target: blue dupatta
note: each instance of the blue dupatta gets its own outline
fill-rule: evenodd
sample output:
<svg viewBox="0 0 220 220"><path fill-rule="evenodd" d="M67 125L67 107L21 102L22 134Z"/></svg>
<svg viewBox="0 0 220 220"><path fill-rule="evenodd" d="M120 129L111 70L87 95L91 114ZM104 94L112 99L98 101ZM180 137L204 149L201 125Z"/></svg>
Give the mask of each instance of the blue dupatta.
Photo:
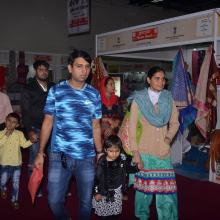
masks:
<svg viewBox="0 0 220 220"><path fill-rule="evenodd" d="M158 111L156 112L154 107L150 99L148 92L149 91L145 88L144 90L138 91L135 94L134 99L138 106L141 112L147 121L154 126L159 127L165 126L168 123L171 116L172 110L172 97L170 92L166 90L162 90L159 96L158 103Z"/></svg>

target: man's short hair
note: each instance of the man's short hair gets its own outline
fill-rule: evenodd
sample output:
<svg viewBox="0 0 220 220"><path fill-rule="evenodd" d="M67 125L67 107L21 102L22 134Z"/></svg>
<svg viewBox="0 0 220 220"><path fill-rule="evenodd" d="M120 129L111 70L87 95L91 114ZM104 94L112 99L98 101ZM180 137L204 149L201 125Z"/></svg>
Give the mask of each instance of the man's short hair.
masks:
<svg viewBox="0 0 220 220"><path fill-rule="evenodd" d="M36 71L39 66L43 66L47 69L49 69L49 63L45 62L47 61L41 60L36 60L33 64L34 69L35 69Z"/></svg>
<svg viewBox="0 0 220 220"><path fill-rule="evenodd" d="M92 60L89 54L86 52L82 50L74 49L73 51L69 56L68 61L68 65L72 65L74 62L76 58L82 58L86 60L90 65L92 61Z"/></svg>

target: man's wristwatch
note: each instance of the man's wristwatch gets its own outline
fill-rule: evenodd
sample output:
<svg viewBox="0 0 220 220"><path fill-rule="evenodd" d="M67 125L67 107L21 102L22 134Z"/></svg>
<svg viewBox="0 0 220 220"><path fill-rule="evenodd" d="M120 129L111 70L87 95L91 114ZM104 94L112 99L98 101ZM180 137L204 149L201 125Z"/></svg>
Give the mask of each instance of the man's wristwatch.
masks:
<svg viewBox="0 0 220 220"><path fill-rule="evenodd" d="M39 152L36 154L43 156L41 157L46 157L46 154L41 152Z"/></svg>
<svg viewBox="0 0 220 220"><path fill-rule="evenodd" d="M98 155L103 154L103 153L102 149L101 151L96 151L97 156Z"/></svg>

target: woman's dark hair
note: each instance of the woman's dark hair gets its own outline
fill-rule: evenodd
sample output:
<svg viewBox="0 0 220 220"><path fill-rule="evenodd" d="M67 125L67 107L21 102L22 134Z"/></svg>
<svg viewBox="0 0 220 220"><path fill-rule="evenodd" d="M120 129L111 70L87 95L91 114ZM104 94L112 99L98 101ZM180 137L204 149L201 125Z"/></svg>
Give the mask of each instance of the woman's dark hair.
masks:
<svg viewBox="0 0 220 220"><path fill-rule="evenodd" d="M156 72L163 72L165 75L165 70L161 67L157 66L153 66L155 67L150 68L148 72L147 77L149 77L151 79L154 75Z"/></svg>
<svg viewBox="0 0 220 220"><path fill-rule="evenodd" d="M106 78L104 82L104 86L105 88L110 80L111 80L115 81L114 80L113 78L109 76L109 77Z"/></svg>
<svg viewBox="0 0 220 220"><path fill-rule="evenodd" d="M6 118L7 119L11 117L11 118L15 118L17 121L19 125L20 123L20 116L15 112L11 112L13 113L9 113Z"/></svg>
<svg viewBox="0 0 220 220"><path fill-rule="evenodd" d="M107 149L112 147L113 145L118 147L120 150L121 151L123 150L122 145L121 139L116 135L111 135L105 139L104 144L104 149Z"/></svg>
<svg viewBox="0 0 220 220"><path fill-rule="evenodd" d="M42 60L36 60L33 64L34 69L37 70L38 67L42 65L43 66L47 69L49 69L49 65L46 61Z"/></svg>
<svg viewBox="0 0 220 220"><path fill-rule="evenodd" d="M90 65L92 61L92 60L89 54L86 52L82 50L80 50L74 49L72 53L69 55L68 60L68 65L72 65L74 62L76 58L84 58Z"/></svg>

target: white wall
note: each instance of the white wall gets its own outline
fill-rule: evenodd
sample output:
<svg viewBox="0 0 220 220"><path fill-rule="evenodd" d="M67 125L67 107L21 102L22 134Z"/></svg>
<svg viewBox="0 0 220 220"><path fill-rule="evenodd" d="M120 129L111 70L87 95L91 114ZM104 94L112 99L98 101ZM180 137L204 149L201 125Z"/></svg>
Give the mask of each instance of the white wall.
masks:
<svg viewBox="0 0 220 220"><path fill-rule="evenodd" d="M175 16L182 15L176 11L159 9L152 7L141 8L128 5L126 0L91 0L91 33L68 37L67 30L66 1L58 0L22 0L16 1L12 0L8 0L0 3L0 25L1 29L0 40L0 50L19 50L35 52L40 52L66 54L70 52L73 47L86 50L94 55L95 47L95 34L101 33L153 21Z"/></svg>

